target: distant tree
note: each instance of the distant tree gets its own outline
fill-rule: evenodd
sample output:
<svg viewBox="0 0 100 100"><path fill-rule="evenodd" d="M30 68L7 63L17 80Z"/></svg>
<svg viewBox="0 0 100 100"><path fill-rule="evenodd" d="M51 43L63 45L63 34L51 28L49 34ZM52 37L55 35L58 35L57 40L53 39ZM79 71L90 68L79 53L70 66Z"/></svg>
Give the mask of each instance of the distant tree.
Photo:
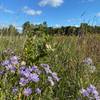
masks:
<svg viewBox="0 0 100 100"><path fill-rule="evenodd" d="M1 34L4 35L8 35L8 28L4 27L6 28L3 27L1 31Z"/></svg>
<svg viewBox="0 0 100 100"><path fill-rule="evenodd" d="M30 32L30 28L31 26L29 21L28 21L24 23L22 27L23 27L23 34L29 34Z"/></svg>
<svg viewBox="0 0 100 100"><path fill-rule="evenodd" d="M96 26L94 27L95 33L96 33L100 34L100 26Z"/></svg>
<svg viewBox="0 0 100 100"><path fill-rule="evenodd" d="M11 24L8 28L8 33L6 34L11 35L17 35L18 33L17 29L12 25Z"/></svg>

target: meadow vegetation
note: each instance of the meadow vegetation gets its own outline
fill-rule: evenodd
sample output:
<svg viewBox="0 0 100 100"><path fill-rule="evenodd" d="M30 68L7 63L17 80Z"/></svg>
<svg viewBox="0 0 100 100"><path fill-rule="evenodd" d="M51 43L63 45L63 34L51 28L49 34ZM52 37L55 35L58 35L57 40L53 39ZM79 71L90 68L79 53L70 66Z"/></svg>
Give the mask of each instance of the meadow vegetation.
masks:
<svg viewBox="0 0 100 100"><path fill-rule="evenodd" d="M34 36L28 33L26 34L28 35L5 35L7 36L1 35L0 38L0 100L100 100L100 35L98 34L87 34L79 36L80 35L69 35L71 36L63 35L49 35L51 34L34 35ZM44 33L46 32L43 29Z"/></svg>

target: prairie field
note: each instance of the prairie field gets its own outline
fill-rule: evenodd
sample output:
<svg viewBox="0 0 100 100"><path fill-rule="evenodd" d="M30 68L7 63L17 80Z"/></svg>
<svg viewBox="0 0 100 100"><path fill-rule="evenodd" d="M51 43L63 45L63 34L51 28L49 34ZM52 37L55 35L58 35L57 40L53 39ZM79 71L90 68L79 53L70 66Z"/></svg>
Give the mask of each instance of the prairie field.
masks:
<svg viewBox="0 0 100 100"><path fill-rule="evenodd" d="M91 99L85 96L84 95L82 90L83 88L85 89L90 86L91 87L92 86L96 87L96 90L94 90L100 94L100 35L98 34L91 34L93 35L77 36L59 36L43 36L39 37L35 36L31 37L23 36L0 36L0 62L10 59L10 57L14 56L18 56L18 65L15 64L16 70L11 71L13 70L7 69L9 70L3 69L5 65L1 65L0 71L5 70L7 70L2 74L0 73L0 100L89 100ZM38 66L39 70L43 71L39 75L39 82L31 82L26 84L22 83L20 83L20 77L19 72L18 70L22 67L21 62L25 62L25 66L30 69L30 66ZM34 91L34 90L37 86L38 87L42 90L36 93L34 92L30 93L30 96L26 96L22 94L28 93L23 90L27 87L30 88ZM50 78L48 83L47 81L47 77L53 74L49 73L50 70L56 73L53 82ZM49 66L49 68L50 68L48 72L44 73L44 71L48 71L44 68L44 69L40 67L41 65L45 67ZM94 100L100 100L100 99L95 99L95 95L90 94L90 95L93 99ZM12 89L15 85L16 89L13 94Z"/></svg>
<svg viewBox="0 0 100 100"><path fill-rule="evenodd" d="M100 0L42 0L0 0L0 100L100 100Z"/></svg>

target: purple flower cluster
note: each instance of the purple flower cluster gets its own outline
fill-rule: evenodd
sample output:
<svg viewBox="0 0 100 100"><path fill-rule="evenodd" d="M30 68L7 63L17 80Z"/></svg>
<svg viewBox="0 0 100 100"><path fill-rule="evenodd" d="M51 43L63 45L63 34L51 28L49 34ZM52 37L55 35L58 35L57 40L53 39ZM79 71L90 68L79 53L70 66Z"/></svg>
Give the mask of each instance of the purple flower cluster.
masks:
<svg viewBox="0 0 100 100"><path fill-rule="evenodd" d="M27 87L27 89L26 87L23 91L23 94L26 96L28 96L32 94L32 89Z"/></svg>
<svg viewBox="0 0 100 100"><path fill-rule="evenodd" d="M18 61L18 57L16 56L12 56L10 59L11 64L14 64L15 65L19 63Z"/></svg>
<svg viewBox="0 0 100 100"><path fill-rule="evenodd" d="M44 74L47 78L48 77L47 81L46 82L48 81L51 85L52 86L54 86L56 81L57 82L61 79L59 78L58 77L56 72L52 72L52 71L49 66L48 64L41 64L42 67L40 68L44 70L40 70L37 66L28 66L27 67L26 62L22 61L20 64L19 59L17 56L11 56L10 58L5 60L2 63L1 61L2 69L4 70L0 70L0 75L2 75L6 72L8 72L7 75L6 73L7 76L10 71L11 74L12 72L18 76L15 77L19 77L17 79L19 80L15 80L14 79L15 83L14 87L12 87L12 93L18 93L19 89L18 87L22 88L20 89L23 94L23 95L28 96L32 94L33 92L31 86L29 89L29 86L33 84L35 85L34 92L37 94L41 94L41 90L42 91L39 85L39 88L38 86L38 82L42 82L40 81L40 77ZM8 80L10 80L9 77ZM16 85L17 83L17 87Z"/></svg>
<svg viewBox="0 0 100 100"><path fill-rule="evenodd" d="M97 100L100 100L100 97L98 91L97 92L96 87L90 84L89 88L88 86L87 89L83 89L83 88L80 90L81 94L85 97L91 98ZM93 97L91 97L91 96L92 96Z"/></svg>
<svg viewBox="0 0 100 100"><path fill-rule="evenodd" d="M33 66L28 68L28 67L23 66L21 67L20 68L19 72L21 77L19 83L21 86L24 86L31 82L37 83L38 81L39 83L40 77L39 79L40 71L37 67L38 66ZM28 96L32 94L32 89L27 87L27 89L26 87L23 91L23 94L26 96ZM38 88L34 91L38 94L42 93L40 92L42 91Z"/></svg>
<svg viewBox="0 0 100 100"><path fill-rule="evenodd" d="M59 79L56 72L52 72L48 64L41 64L41 65L45 71L48 76L48 80L47 78L48 82L50 82L51 86L54 86L55 82L53 81L55 81L59 82L60 78Z"/></svg>
<svg viewBox="0 0 100 100"><path fill-rule="evenodd" d="M26 96L28 96L32 94L32 89L27 87L27 89L26 87L23 91L23 94ZM37 94L41 94L41 89L40 88L36 88L35 91Z"/></svg>
<svg viewBox="0 0 100 100"><path fill-rule="evenodd" d="M88 65L86 66L89 72L92 73L96 70L96 67L95 67L91 58L88 57L84 59L83 62L85 65Z"/></svg>
<svg viewBox="0 0 100 100"><path fill-rule="evenodd" d="M22 77L20 79L19 83L21 86L25 86L27 83L31 82L35 82L36 83L40 80L39 77L39 75L34 71L38 69L39 71L39 69L34 67L30 68L27 68L23 66L23 67L20 68L20 74Z"/></svg>
<svg viewBox="0 0 100 100"><path fill-rule="evenodd" d="M5 67L7 69L5 70L10 70L11 72L15 72L16 70L16 66L19 62L18 61L18 57L16 56L12 56L11 58L2 62L1 65Z"/></svg>

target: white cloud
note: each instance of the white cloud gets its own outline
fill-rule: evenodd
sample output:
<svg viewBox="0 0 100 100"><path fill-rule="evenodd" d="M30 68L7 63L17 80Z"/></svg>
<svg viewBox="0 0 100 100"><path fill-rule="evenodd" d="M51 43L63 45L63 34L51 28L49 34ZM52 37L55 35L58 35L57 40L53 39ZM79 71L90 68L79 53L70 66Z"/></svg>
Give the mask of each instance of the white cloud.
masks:
<svg viewBox="0 0 100 100"><path fill-rule="evenodd" d="M15 26L18 31L18 32L22 32L23 29L22 26Z"/></svg>
<svg viewBox="0 0 100 100"><path fill-rule="evenodd" d="M14 14L15 12L4 7L5 6L0 5L0 11L11 14Z"/></svg>
<svg viewBox="0 0 100 100"><path fill-rule="evenodd" d="M69 19L66 21L70 23L71 22L78 22L82 20L79 18L70 18L72 19Z"/></svg>
<svg viewBox="0 0 100 100"><path fill-rule="evenodd" d="M78 27L81 25L76 24L73 26Z"/></svg>
<svg viewBox="0 0 100 100"><path fill-rule="evenodd" d="M100 17L100 12L99 12L95 15L98 17Z"/></svg>
<svg viewBox="0 0 100 100"><path fill-rule="evenodd" d="M25 14L33 16L42 14L42 11L40 10L35 10L30 8L26 6L22 9Z"/></svg>
<svg viewBox="0 0 100 100"><path fill-rule="evenodd" d="M44 6L49 5L53 7L57 7L62 5L61 4L65 1L61 0L41 0L39 3L40 6Z"/></svg>
<svg viewBox="0 0 100 100"><path fill-rule="evenodd" d="M62 26L59 24L57 24L53 27L58 28Z"/></svg>

